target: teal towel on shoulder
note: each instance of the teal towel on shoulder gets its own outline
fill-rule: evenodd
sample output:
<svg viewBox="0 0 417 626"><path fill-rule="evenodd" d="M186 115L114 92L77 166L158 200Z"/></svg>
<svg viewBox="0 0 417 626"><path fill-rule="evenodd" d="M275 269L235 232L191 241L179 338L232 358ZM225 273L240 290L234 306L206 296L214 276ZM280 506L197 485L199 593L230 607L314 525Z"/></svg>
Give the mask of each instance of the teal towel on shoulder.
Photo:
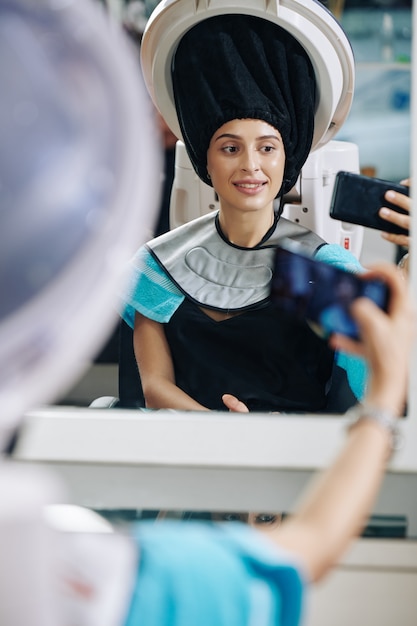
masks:
<svg viewBox="0 0 417 626"><path fill-rule="evenodd" d="M288 554L280 551L257 531L241 523L216 524L201 522L164 521L138 523L134 536L138 543L140 554L137 579L128 617L125 626L297 626L300 620L303 592L303 580L299 569Z"/></svg>

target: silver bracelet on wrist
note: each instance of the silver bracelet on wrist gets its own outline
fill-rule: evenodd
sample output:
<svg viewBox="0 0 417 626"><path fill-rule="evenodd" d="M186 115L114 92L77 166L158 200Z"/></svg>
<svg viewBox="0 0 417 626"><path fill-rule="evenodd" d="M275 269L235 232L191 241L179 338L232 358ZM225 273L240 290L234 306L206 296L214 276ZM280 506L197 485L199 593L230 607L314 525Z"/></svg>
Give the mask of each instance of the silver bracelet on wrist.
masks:
<svg viewBox="0 0 417 626"><path fill-rule="evenodd" d="M348 431L358 423L363 420L367 420L374 421L389 432L391 440L391 450L394 451L400 448L402 441L398 425L398 417L390 411L386 409L371 406L366 404L358 403L346 412L346 416L349 420L348 427Z"/></svg>

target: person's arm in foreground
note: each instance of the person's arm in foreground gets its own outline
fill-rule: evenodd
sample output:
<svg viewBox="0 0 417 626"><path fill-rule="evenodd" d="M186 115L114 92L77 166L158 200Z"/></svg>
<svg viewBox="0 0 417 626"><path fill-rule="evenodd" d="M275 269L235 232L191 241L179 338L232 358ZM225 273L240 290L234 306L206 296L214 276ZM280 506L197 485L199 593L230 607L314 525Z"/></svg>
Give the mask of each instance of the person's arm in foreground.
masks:
<svg viewBox="0 0 417 626"><path fill-rule="evenodd" d="M162 324L152 320L136 312L134 331L134 351L140 374L143 391L147 407L155 409L169 408L179 410L209 410L180 389L175 383L174 369L171 354Z"/></svg>
<svg viewBox="0 0 417 626"><path fill-rule="evenodd" d="M349 431L346 443L334 462L327 470L317 476L303 498L295 514L269 535L280 546L288 549L297 555L304 564L311 581L317 580L331 568L348 546L351 539L360 532L371 510L382 479L391 444L391 435L386 428L369 419L362 419ZM370 369L370 380L364 404L391 412L395 416L401 415L405 405L409 360L415 324L414 310L407 293L407 284L395 267L383 265L374 270L391 286L392 298L388 314L383 313L369 299L359 299L352 308L352 312L359 326L362 339L360 343L341 336L335 336L332 341L333 348L363 355L368 361Z"/></svg>

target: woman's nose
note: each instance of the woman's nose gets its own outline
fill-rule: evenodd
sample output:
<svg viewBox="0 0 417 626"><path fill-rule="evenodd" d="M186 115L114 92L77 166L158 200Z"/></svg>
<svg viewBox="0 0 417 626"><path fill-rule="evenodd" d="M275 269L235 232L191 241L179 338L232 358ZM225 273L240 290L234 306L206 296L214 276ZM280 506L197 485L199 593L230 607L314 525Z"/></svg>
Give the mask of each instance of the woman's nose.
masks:
<svg viewBox="0 0 417 626"><path fill-rule="evenodd" d="M242 156L241 169L248 172L260 170L258 153L255 151L251 151L249 150L244 152Z"/></svg>

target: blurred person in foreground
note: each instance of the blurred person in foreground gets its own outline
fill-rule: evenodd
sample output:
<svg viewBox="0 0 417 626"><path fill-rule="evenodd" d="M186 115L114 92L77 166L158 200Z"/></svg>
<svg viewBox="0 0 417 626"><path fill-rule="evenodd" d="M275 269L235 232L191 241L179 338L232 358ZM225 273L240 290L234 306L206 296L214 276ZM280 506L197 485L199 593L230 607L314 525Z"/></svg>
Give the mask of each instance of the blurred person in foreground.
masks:
<svg viewBox="0 0 417 626"><path fill-rule="evenodd" d="M291 516L264 534L244 523L183 522L177 521L141 522L131 527L124 537L129 548L129 558L119 561L112 556L110 563L113 574L112 598L119 598L118 610L112 613L107 605L105 625L184 626L188 625L211 626L277 625L294 626L301 623L304 604L309 585L321 579L329 572L361 530L372 509L388 461L397 443L397 422L404 410L408 379L409 359L415 332L415 309L408 292L408 284L395 266L385 264L374 267L369 274L383 278L392 292L387 314L365 298L356 300L352 307L352 314L359 325L361 340L357 342L344 336L333 335L330 340L332 347L365 357L371 370L365 400L351 409L346 441L331 466L314 478ZM70 589L80 589L78 600L82 605L104 597L99 588L105 573L102 568L93 578L94 538L90 536L90 542L80 555L72 550L72 558L76 559L78 582ZM93 593L81 596L87 580ZM108 547L120 534L108 536ZM101 559L106 556L101 545ZM94 624L86 619L82 624Z"/></svg>

